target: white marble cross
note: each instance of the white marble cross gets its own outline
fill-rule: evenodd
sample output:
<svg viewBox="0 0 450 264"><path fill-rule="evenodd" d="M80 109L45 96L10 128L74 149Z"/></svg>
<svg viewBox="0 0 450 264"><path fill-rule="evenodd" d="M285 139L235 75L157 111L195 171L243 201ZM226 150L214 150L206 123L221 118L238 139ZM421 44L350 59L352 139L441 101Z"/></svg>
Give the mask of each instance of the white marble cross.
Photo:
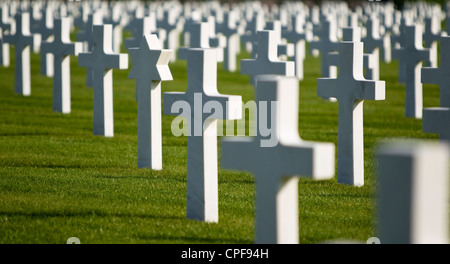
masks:
<svg viewBox="0 0 450 264"><path fill-rule="evenodd" d="M53 41L44 41L41 45L41 52L43 57L47 54L52 54L52 60L54 72L53 87L53 111L64 113L71 113L71 100L70 77L70 55L74 55L77 56L82 50L82 42L71 43L70 38L70 18L64 17L65 18L55 19L54 24L54 37Z"/></svg>
<svg viewBox="0 0 450 264"><path fill-rule="evenodd" d="M419 23L413 26L405 26L405 46L401 48L397 48L393 50L393 57L401 62L398 63L404 65L405 83L405 113L406 117L413 117L418 119L422 118L423 99L421 77L421 69L423 61L432 61L432 54L429 49L424 49L422 45L422 27Z"/></svg>
<svg viewBox="0 0 450 264"><path fill-rule="evenodd" d="M422 68L421 77L422 84L423 83L437 84L440 88L440 107L428 108L423 109L423 131L430 133L438 133L441 140L450 140L450 37L440 37L440 44L441 48L440 57L440 64L439 68Z"/></svg>
<svg viewBox="0 0 450 264"><path fill-rule="evenodd" d="M26 96L30 96L31 92L30 51L31 48L34 44L34 39L36 35L32 35L29 30L30 26L29 23L29 13L25 12L17 12L15 15L15 25L16 29L14 34L5 35L3 40L10 44L15 46L15 78L14 89L16 93Z"/></svg>
<svg viewBox="0 0 450 264"><path fill-rule="evenodd" d="M217 119L231 120L240 119L242 112L242 102L240 96L220 94L217 89L217 64L216 57L217 53L215 49L206 49L194 48L187 51L187 65L188 87L186 93L180 92L163 93L163 113L169 115L178 115L187 119L188 132L187 147L187 218L210 222L218 222L218 164L217 141Z"/></svg>
<svg viewBox="0 0 450 264"><path fill-rule="evenodd" d="M82 67L90 67L93 72L94 104L93 115L93 131L94 135L101 135L107 137L114 137L113 106L113 74L112 69L116 68L121 69L128 69L128 55L123 53L115 54L112 51L112 25L93 25L93 48L92 52L86 53L80 53L78 57L78 64Z"/></svg>
<svg viewBox="0 0 450 264"><path fill-rule="evenodd" d="M385 100L385 81L377 81L365 80L363 76L363 42L339 42L339 74L337 78L319 78L317 81L317 95L320 97L335 97L339 102L338 146L338 170L337 174L338 182L350 185L360 186L364 185L364 161L363 118L363 104L364 100Z"/></svg>
<svg viewBox="0 0 450 264"><path fill-rule="evenodd" d="M377 193L378 215L378 236L382 244L448 244L448 228L449 169L448 165L450 157L448 145L419 142L410 142L391 142L382 144L377 151L378 171L378 189Z"/></svg>
<svg viewBox="0 0 450 264"><path fill-rule="evenodd" d="M335 145L331 143L308 142L301 139L298 133L298 122L299 92L298 79L294 77L286 77L271 75L257 76L255 100L259 109L258 115L261 115L265 104L268 118L267 123L272 125L273 135L264 135L259 128L255 138L245 138L234 137L222 140L222 167L226 169L243 170L251 172L255 176L256 198L255 243L298 243L299 239L298 212L298 177L303 177L315 179L328 179L333 178L335 170ZM263 141L276 141L268 146Z"/></svg>
<svg viewBox="0 0 450 264"><path fill-rule="evenodd" d="M295 76L294 67L295 67L295 63L291 61L279 61L277 54L277 43L276 39L275 32L271 30L263 30L257 32L257 59L249 59L241 60L241 74L247 74L251 76L251 81L254 86L256 83L256 76L261 75L272 74L288 76Z"/></svg>
<svg viewBox="0 0 450 264"><path fill-rule="evenodd" d="M168 64L173 50L163 50L156 35L152 34L146 34L142 39L140 46L136 48L130 48L129 52L132 62L132 67L129 76L132 79L136 79L136 84L138 96L138 168L144 168L148 167L157 170L162 170L162 132L161 109L161 81L173 80Z"/></svg>

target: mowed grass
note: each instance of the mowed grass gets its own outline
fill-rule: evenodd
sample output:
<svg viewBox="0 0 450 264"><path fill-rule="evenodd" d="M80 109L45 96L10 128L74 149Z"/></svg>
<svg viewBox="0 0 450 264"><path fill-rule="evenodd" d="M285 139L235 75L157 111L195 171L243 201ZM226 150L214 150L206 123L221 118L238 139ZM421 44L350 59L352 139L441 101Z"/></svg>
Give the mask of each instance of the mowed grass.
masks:
<svg viewBox="0 0 450 264"><path fill-rule="evenodd" d="M92 135L93 90L85 85L85 68L77 67L77 58L71 57L72 111L69 115L52 112L52 79L39 74L39 55L31 54L32 95L25 97L14 93L14 48L11 48L11 66L0 70L0 243L65 243L69 237L79 237L82 243L254 243L254 179L250 173L219 169L219 223L207 223L186 219L186 137L174 137L169 129L174 116L163 116L163 170L137 169L137 104L135 100L135 80L128 79L129 70L114 70L114 138L106 138ZM404 117L404 85L397 82L398 64L395 60L389 64L381 63L381 79L386 81L386 101L368 101L364 102L365 186L355 187L338 184L336 179L321 181L299 180L300 243L321 243L328 240L346 239L364 241L376 234L376 163L374 153L377 143L386 138L426 138L436 140L438 135L422 133L422 121ZM316 96L316 84L320 74L320 58L314 58L308 54L305 61L305 78L300 84L299 133L304 140L330 142L337 144L338 104L322 100ZM218 66L218 88L221 93L242 95L244 102L254 99L254 89L249 82L249 76L224 71L221 62ZM170 64L174 80L162 83L162 91L185 91L187 87L186 62L178 61ZM439 106L439 88L434 85L424 85L424 106ZM248 58L248 54L243 52L238 59Z"/></svg>

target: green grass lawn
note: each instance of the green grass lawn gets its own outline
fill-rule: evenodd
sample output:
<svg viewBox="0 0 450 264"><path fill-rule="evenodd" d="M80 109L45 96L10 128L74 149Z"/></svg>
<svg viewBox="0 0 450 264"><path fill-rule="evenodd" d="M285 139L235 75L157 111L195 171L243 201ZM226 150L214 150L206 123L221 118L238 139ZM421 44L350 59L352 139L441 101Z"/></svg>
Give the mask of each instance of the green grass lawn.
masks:
<svg viewBox="0 0 450 264"><path fill-rule="evenodd" d="M128 79L129 70L114 70L114 138L106 138L92 135L93 90L85 86L85 68L78 67L76 57L71 58L72 114L60 114L52 111L52 79L39 74L39 55L31 54L32 93L28 98L14 93L14 48L11 48L11 66L0 71L0 243L65 243L69 237L78 237L82 243L254 243L254 180L250 173L219 169L219 223L206 223L186 219L186 137L174 137L169 127L174 117L163 115L163 170L137 169L137 104L135 100L135 80ZM376 234L376 201L374 197L376 189L376 162L373 158L377 143L386 138L427 138L437 140L437 135L422 133L422 121L404 117L404 85L397 82L398 68L397 61L381 65L381 79L386 81L386 101L365 101L364 106L365 184L362 188L337 184L337 180L313 181L303 179L299 180L299 205L300 243L320 243L327 240L347 239L365 241ZM305 78L300 84L299 133L306 140L337 143L338 104L322 100L316 96L316 82L320 75L320 59L308 55L305 61ZM244 102L253 99L254 89L249 83L249 76L224 71L221 63L218 68L218 88L221 93L242 95ZM162 91L185 91L187 87L186 62L178 61L170 64L174 80L162 83ZM439 106L439 88L434 85L424 85L424 107ZM248 54L242 53L238 59L247 58Z"/></svg>

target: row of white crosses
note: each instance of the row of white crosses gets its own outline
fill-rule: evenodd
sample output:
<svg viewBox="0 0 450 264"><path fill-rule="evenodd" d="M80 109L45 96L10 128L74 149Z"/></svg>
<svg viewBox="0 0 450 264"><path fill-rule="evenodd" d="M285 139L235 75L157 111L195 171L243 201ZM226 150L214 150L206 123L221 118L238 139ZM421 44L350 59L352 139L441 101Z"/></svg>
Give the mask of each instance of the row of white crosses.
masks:
<svg viewBox="0 0 450 264"><path fill-rule="evenodd" d="M186 51L188 82L187 92L176 92L164 93L163 112L169 115L181 115L187 119L188 132L187 153L187 203L186 208L187 218L210 222L218 222L218 161L217 138L217 119L232 120L241 118L242 105L241 96L221 95L217 89L217 50L206 48L191 48ZM216 110L211 114L212 108Z"/></svg>
<svg viewBox="0 0 450 264"><path fill-rule="evenodd" d="M259 133L253 140L234 140L223 142L223 167L253 171L255 175L257 192L256 211L256 243L298 243L298 229L297 178L291 176L298 175L320 179L334 177L334 145L326 143L303 142L297 134L298 95L298 79L271 75L294 76L294 63L278 61L278 37L276 31L259 31L257 35L260 41L257 46L258 55L255 61L242 61L241 72L257 76L256 95L256 102L279 102L280 107L275 110L275 114L268 123L276 124L275 133L277 144L274 148L265 148L261 145L268 139ZM216 119L239 119L241 101L237 96L222 96L218 94L216 81L217 49L200 48L187 50L189 90L185 93L167 93L164 113L172 114L176 102L186 102L190 109L195 109L192 113L182 112L187 119L191 135L188 139L188 171L187 214L188 218L214 222L218 221L217 172L217 144ZM339 63L340 73L337 79L337 92L329 90L334 84L327 85L332 79L318 80L318 95L322 91L331 91L326 96L337 97L340 102L339 138L338 149L352 148L351 157L345 156L338 150L338 181L355 185L363 185L362 152L362 99L384 99L384 82L365 81L362 74L363 48L361 41L339 43ZM136 78L139 97L138 166L143 167L161 168L160 134L161 126L157 117L160 113L160 81L172 79L167 67L171 53L162 50L155 35L144 37L139 48L130 49L130 54L137 65L130 73L130 78ZM94 47L91 53L79 54L79 65L92 67L94 83L94 134L113 136L112 93L112 68L127 69L126 54L112 54L112 25L93 26L94 37ZM56 21L55 30L55 72L58 76L57 63L67 64L68 55L77 52L76 45L69 45L67 35ZM221 102L222 109L227 109L226 113L207 115L202 110L214 101ZM249 161L246 152L257 153L260 159L280 162L263 167L253 156ZM157 65L148 72L142 65L147 65L145 58L153 59L151 65ZM348 133L342 132L341 126L352 128ZM235 149L240 149L241 158L236 156ZM55 75L54 85L59 82ZM351 159L351 165L344 161ZM362 85L362 90L354 90Z"/></svg>
<svg viewBox="0 0 450 264"><path fill-rule="evenodd" d="M93 134L108 137L114 136L113 101L113 73L112 69L128 69L128 55L123 53L119 54L115 54L112 49L112 25L109 24L105 25L93 25L93 48L91 52L87 53L80 53L78 56L78 65L84 67L89 67L92 71L92 81L94 92L93 127Z"/></svg>

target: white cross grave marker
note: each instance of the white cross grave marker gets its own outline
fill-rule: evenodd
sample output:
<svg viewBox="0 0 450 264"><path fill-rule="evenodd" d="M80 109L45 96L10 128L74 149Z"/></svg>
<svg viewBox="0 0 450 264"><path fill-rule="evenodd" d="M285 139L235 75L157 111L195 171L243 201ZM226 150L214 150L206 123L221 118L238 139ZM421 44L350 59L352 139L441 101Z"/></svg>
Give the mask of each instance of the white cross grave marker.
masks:
<svg viewBox="0 0 450 264"><path fill-rule="evenodd" d="M419 23L413 26L405 26L405 46L401 48L397 48L393 50L393 54L394 58L400 61L399 63L404 65L405 83L406 81L405 88L405 113L406 117L422 118L423 98L422 92L421 73L422 61L428 61L432 60L432 54L429 49L424 49L422 45L422 27Z"/></svg>
<svg viewBox="0 0 450 264"><path fill-rule="evenodd" d="M71 43L70 38L70 18L66 17L59 19L55 19L54 24L54 38L53 42L45 41L41 44L41 52L43 57L46 54L53 54L52 59L54 72L53 87L53 111L64 113L71 113L71 100L70 77L70 55L74 55L77 56L82 50L82 43L79 42L75 43Z"/></svg>
<svg viewBox="0 0 450 264"><path fill-rule="evenodd" d="M29 13L25 12L22 13L18 12L15 15L15 21L16 29L15 33L4 36L4 41L10 44L15 46L15 92L22 95L27 96L31 95L31 87L30 64L30 50L34 43L34 39L36 35L31 35L29 31L30 26L29 23Z"/></svg>
<svg viewBox="0 0 450 264"><path fill-rule="evenodd" d="M337 98L339 105L338 144L338 182L351 185L360 186L364 185L364 163L363 130L363 104L364 100L385 100L385 81L377 81L365 80L363 76L363 42L350 42L344 41L339 43L339 74L337 78L319 78L317 81L317 95L320 97L333 97Z"/></svg>
<svg viewBox="0 0 450 264"><path fill-rule="evenodd" d="M217 53L215 49L204 49L194 48L187 51L187 65L188 87L186 93L178 92L164 93L163 100L163 113L170 115L180 115L187 119L188 130L187 157L187 218L210 222L218 222L218 164L217 141L217 119L235 120L241 118L242 106L241 96L219 94L217 87ZM213 108L215 113L211 114Z"/></svg>
<svg viewBox="0 0 450 264"><path fill-rule="evenodd" d="M298 176L315 179L331 179L334 175L334 144L303 141L298 135L298 118L299 94L298 79L294 77L284 77L272 75L258 76L255 98L261 112L265 103L268 107L269 111L267 123L273 126L272 130L274 134L267 136L259 129L256 137L252 139L236 137L222 140L222 167L228 169L243 170L252 172L255 178L256 190L256 198L255 243L298 243L299 239L298 224ZM275 143L265 143L270 141L275 141Z"/></svg>
<svg viewBox="0 0 450 264"><path fill-rule="evenodd" d="M173 80L168 64L171 57L172 50L163 50L156 35L148 35L143 36L140 46L137 48L130 48L129 52L132 62L132 67L129 76L132 79L136 79L136 83L138 94L138 167L143 168L148 167L157 170L162 170L162 132L161 109L161 81Z"/></svg>
<svg viewBox="0 0 450 264"><path fill-rule="evenodd" d="M419 142L405 142L397 143L389 142L380 146L377 152L379 185L378 192L378 230L381 243L386 244L433 244L437 243L448 244L448 193L449 175L448 162L450 158L448 145Z"/></svg>
<svg viewBox="0 0 450 264"><path fill-rule="evenodd" d="M256 75L262 75L271 74L289 76L293 76L295 75L294 71L295 63L291 61L279 61L277 54L277 45L276 39L275 32L271 30L263 30L257 32L257 59L249 59L241 60L241 74L247 74L251 76L251 81L254 86L256 83Z"/></svg>
<svg viewBox="0 0 450 264"><path fill-rule="evenodd" d="M113 74L112 69L116 68L121 69L128 69L128 55L123 53L115 54L112 51L112 25L93 25L93 48L92 52L86 53L80 53L78 57L78 64L82 67L90 67L93 72L94 104L93 117L93 131L94 135L101 135L107 137L114 137L113 112Z"/></svg>

